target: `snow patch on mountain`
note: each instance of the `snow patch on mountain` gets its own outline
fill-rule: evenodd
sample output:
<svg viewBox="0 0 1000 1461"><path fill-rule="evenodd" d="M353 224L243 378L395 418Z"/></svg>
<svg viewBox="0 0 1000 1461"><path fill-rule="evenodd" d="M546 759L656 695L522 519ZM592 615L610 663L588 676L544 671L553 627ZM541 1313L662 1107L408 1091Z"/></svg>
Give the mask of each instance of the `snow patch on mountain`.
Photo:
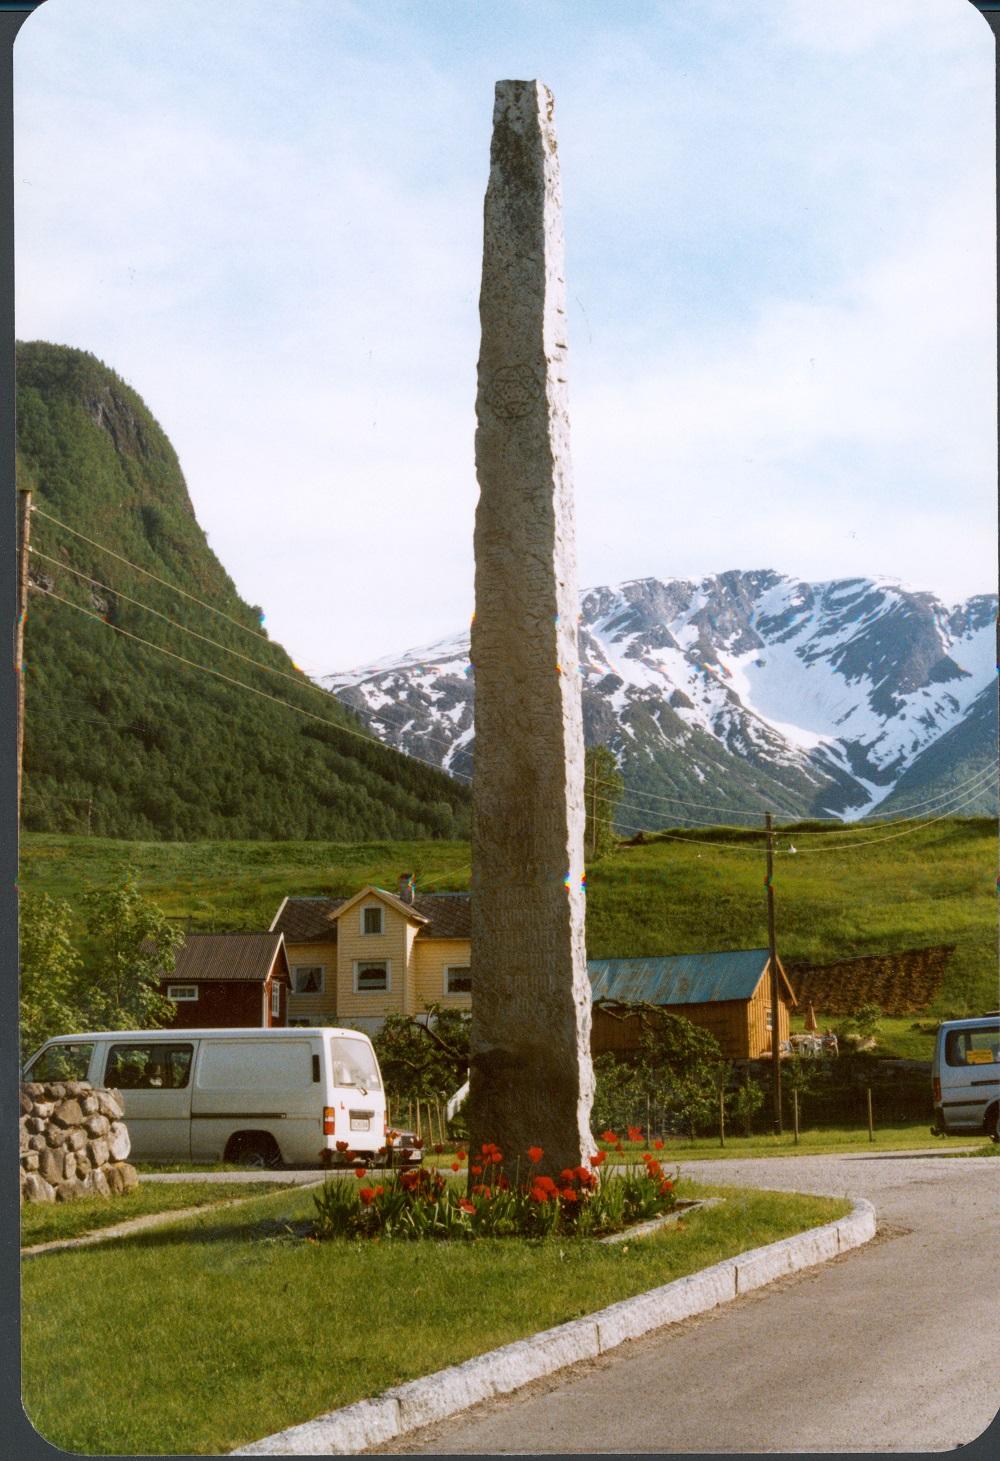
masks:
<svg viewBox="0 0 1000 1461"><path fill-rule="evenodd" d="M949 608L932 595L884 577L807 583L767 570L726 572L700 581L641 579L587 589L581 596L579 647L585 715L593 739L612 745L628 785L641 761L641 786L650 789L651 762L668 792L693 780L756 809L777 797L804 813L827 812L852 818L867 814L891 793L897 780L938 739L961 723L994 675L995 596L981 596ZM474 687L467 634L458 634L320 681L364 716L383 739L461 775L471 771Z"/></svg>

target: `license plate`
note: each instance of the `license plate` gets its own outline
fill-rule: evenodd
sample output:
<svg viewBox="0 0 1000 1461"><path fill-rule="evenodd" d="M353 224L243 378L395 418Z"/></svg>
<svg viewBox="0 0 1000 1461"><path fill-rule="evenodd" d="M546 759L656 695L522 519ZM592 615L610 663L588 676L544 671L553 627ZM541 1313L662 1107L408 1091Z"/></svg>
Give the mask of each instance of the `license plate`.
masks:
<svg viewBox="0 0 1000 1461"><path fill-rule="evenodd" d="M366 1131L370 1129L370 1120L367 1118L356 1118L352 1117L350 1121L350 1129L353 1131Z"/></svg>

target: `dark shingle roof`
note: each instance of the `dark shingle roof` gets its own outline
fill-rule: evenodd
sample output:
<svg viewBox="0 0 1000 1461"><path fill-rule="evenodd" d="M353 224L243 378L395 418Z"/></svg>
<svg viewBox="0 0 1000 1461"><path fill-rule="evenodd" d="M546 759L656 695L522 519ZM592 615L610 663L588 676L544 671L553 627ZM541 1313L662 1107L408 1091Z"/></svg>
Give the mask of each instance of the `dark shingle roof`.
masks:
<svg viewBox="0 0 1000 1461"><path fill-rule="evenodd" d="M289 943L320 942L336 942L337 932L335 914L349 900L345 898L307 897L294 898L289 896L272 925L272 932L283 933Z"/></svg>
<svg viewBox="0 0 1000 1461"><path fill-rule="evenodd" d="M471 895L467 893L439 893L414 896L413 904L415 911L430 921L419 930L418 938L471 938Z"/></svg>
<svg viewBox="0 0 1000 1461"><path fill-rule="evenodd" d="M768 963L768 949L761 949L705 953L667 957L596 960L587 962L593 999L660 1005L678 1005L733 1000L750 1000Z"/></svg>
<svg viewBox="0 0 1000 1461"><path fill-rule="evenodd" d="M273 931L283 933L289 943L326 942L335 944L337 937L336 916L341 908L351 900L347 898L289 897L272 925ZM429 921L419 928L418 938L469 938L471 934L471 895L467 893L435 893L415 896L412 907L416 913Z"/></svg>
<svg viewBox="0 0 1000 1461"><path fill-rule="evenodd" d="M263 933L215 933L189 934L176 953L174 970L166 977L171 982L225 981L230 982L265 982L277 959L279 972L287 972L287 963L283 956L282 939L280 932Z"/></svg>

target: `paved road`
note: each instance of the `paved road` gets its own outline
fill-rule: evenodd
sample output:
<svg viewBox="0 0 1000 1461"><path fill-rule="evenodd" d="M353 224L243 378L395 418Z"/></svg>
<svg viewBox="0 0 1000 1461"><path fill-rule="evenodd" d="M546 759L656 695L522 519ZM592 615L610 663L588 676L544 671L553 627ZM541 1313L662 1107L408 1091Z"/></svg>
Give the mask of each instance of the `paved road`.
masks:
<svg viewBox="0 0 1000 1461"><path fill-rule="evenodd" d="M996 1257L1000 1238L1000 1160L885 1153L684 1164L684 1173L716 1182L865 1197L874 1202L880 1219L880 1235L863 1248L605 1355L379 1449L396 1454L915 1452L950 1450L981 1435L1000 1407L1000 1351L997 1321Z"/></svg>

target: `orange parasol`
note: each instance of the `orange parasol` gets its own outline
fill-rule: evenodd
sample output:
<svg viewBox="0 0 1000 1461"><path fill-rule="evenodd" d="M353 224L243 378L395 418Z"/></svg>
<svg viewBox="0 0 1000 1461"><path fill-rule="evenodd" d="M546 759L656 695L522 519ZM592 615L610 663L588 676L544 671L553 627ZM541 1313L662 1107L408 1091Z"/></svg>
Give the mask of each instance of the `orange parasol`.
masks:
<svg viewBox="0 0 1000 1461"><path fill-rule="evenodd" d="M807 1005L807 1011L804 1024L804 1027L807 1032L814 1033L818 1033L818 1025L816 1019L812 1001L809 1001Z"/></svg>

